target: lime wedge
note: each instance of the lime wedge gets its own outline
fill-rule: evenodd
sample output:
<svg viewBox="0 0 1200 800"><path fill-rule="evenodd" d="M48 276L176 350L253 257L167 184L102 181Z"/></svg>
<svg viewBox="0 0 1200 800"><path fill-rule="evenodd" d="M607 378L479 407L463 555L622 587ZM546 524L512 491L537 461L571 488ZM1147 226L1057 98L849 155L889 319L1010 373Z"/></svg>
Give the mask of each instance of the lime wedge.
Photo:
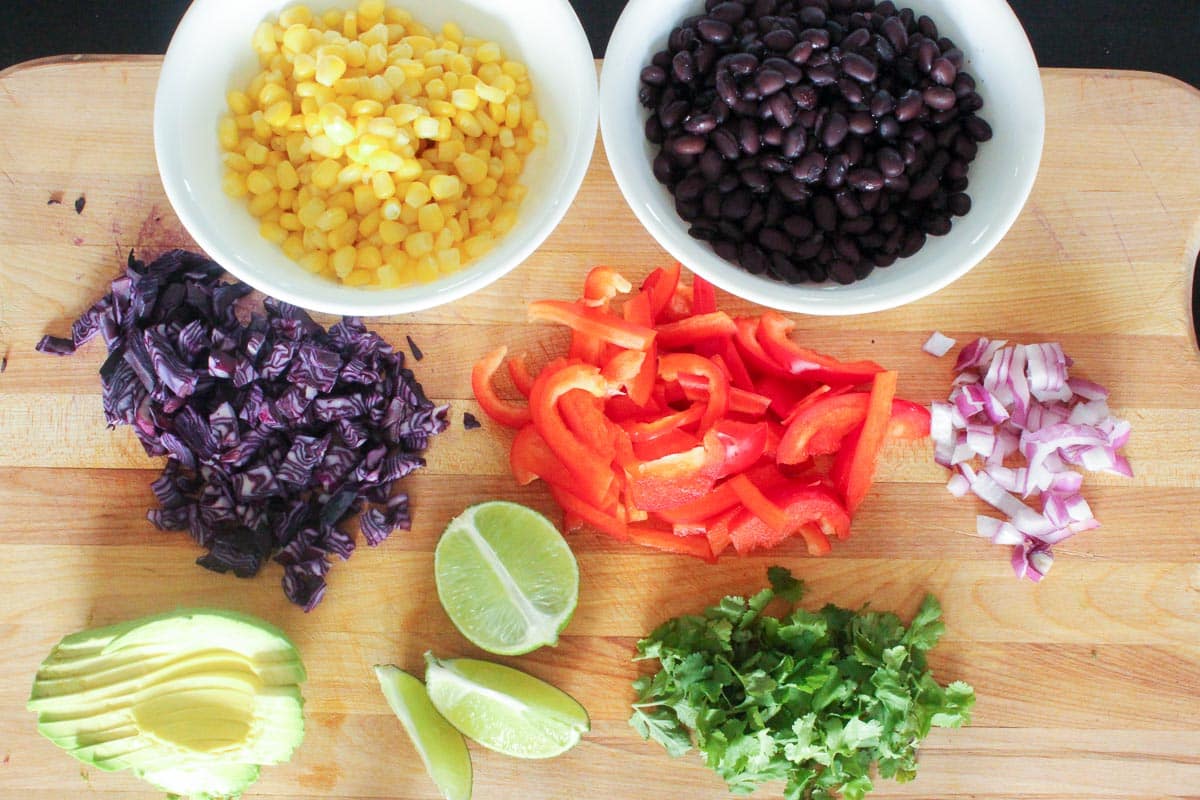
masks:
<svg viewBox="0 0 1200 800"><path fill-rule="evenodd" d="M391 665L378 665L374 668L385 697L411 739L429 774L446 800L469 800L472 792L472 766L464 738L436 709L419 679Z"/></svg>
<svg viewBox="0 0 1200 800"><path fill-rule="evenodd" d="M435 550L435 577L439 598L449 617L464 636L480 648L500 655L519 655L557 642L559 633L569 621L577 603L579 580L578 566L572 552L554 525L538 512L513 502L491 501L469 507L447 525Z"/></svg>
<svg viewBox="0 0 1200 800"><path fill-rule="evenodd" d="M463 658L440 661L427 652L426 685L429 697L439 712L462 733L482 745L503 754L520 758L535 759L554 757L572 748L591 727L586 710L568 694L545 682L512 668L484 661Z"/></svg>

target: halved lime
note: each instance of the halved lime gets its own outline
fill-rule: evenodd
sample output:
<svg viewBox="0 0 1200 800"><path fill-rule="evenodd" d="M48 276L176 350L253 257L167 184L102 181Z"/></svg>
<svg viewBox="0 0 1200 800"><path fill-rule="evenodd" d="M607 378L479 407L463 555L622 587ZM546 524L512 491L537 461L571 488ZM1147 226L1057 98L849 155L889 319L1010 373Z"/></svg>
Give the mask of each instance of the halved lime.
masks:
<svg viewBox="0 0 1200 800"><path fill-rule="evenodd" d="M541 514L522 505L504 501L491 501L471 506L448 524L435 550L435 577L439 598L451 620L467 639L486 651L503 655L519 655L557 642L559 632L566 626L577 604L579 580L578 565L568 545L554 525Z"/></svg>
<svg viewBox="0 0 1200 800"><path fill-rule="evenodd" d="M469 800L472 792L472 768L469 753L463 736L436 710L419 678L390 665L377 665L374 669L388 704L400 720L425 765L427 771L446 800Z"/></svg>
<svg viewBox="0 0 1200 800"><path fill-rule="evenodd" d="M462 733L485 747L510 756L531 759L550 758L571 749L591 727L586 710L568 694L545 682L518 670L489 662L463 658L442 661L427 653L426 686L430 700L440 713Z"/></svg>

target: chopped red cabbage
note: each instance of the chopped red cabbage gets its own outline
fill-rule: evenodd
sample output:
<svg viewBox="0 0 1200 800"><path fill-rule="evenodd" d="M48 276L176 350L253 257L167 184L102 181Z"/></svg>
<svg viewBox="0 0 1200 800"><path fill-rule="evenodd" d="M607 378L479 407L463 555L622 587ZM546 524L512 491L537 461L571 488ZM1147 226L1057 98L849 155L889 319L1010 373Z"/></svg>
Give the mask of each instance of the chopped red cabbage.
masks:
<svg viewBox="0 0 1200 800"><path fill-rule="evenodd" d="M36 347L42 352L67 356L100 333L110 353L101 370L104 413L110 426L130 425L150 456L168 456L162 474L151 486L160 506L147 512L149 521L162 530L186 531L207 551L196 563L209 569L245 577L257 575L268 559L284 565L283 588L289 599L310 611L324 596L331 555L345 561L355 551L355 540L342 526L357 513L364 538L371 547L411 524L407 494L394 492L395 483L423 465L429 438L447 428L447 406L432 404L400 354L355 318L346 318L326 330L300 308L267 297L261 312L239 313L237 301L252 291L246 284L221 281L222 268L202 255L175 249L147 265L130 255L125 274L112 282L109 293L73 323L70 340L47 335Z"/></svg>

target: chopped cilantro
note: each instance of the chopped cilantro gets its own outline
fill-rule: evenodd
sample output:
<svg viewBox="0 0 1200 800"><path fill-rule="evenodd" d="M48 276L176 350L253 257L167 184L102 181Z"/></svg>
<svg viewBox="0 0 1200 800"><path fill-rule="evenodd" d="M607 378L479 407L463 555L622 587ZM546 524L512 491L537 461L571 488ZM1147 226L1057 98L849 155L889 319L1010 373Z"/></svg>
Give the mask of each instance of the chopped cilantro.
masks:
<svg viewBox="0 0 1200 800"><path fill-rule="evenodd" d="M939 686L926 666L926 656L944 632L938 600L928 595L908 628L894 614L863 609L857 612L829 605L814 613L796 607L805 586L785 569L774 566L767 572L771 586L748 599L728 596L699 616L672 618L639 643L637 660L658 659L660 670L633 683L638 696L630 722L643 738L660 742L672 756L682 756L694 746L734 793L746 794L765 781L786 780L785 800L827 800L838 794L846 800L860 800L873 788L871 765L880 776L902 782L915 778L917 749L932 727L959 727L969 722L975 692L963 681ZM785 617L764 615L764 608L777 597L794 606Z"/></svg>

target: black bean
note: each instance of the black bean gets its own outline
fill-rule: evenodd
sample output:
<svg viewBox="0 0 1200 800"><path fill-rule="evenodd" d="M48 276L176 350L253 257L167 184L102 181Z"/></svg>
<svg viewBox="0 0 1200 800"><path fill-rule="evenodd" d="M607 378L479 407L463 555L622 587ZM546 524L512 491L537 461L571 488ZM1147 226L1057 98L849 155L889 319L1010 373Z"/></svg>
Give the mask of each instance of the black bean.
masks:
<svg viewBox="0 0 1200 800"><path fill-rule="evenodd" d="M957 96L961 98L975 90L976 86L975 81L971 75L960 71L955 79L953 87Z"/></svg>
<svg viewBox="0 0 1200 800"><path fill-rule="evenodd" d="M812 55L814 51L813 43L810 41L802 41L793 46L786 55L787 59L792 63L796 65L802 65L806 63Z"/></svg>
<svg viewBox="0 0 1200 800"><path fill-rule="evenodd" d="M985 142L990 140L993 135L992 127L984 120L976 116L970 116L963 123L966 133L973 139L978 142Z"/></svg>
<svg viewBox="0 0 1200 800"><path fill-rule="evenodd" d="M856 168L848 173L847 177L847 181L851 187L859 191L868 192L876 192L882 189L884 185L884 178L883 174L875 170L867 168Z"/></svg>
<svg viewBox="0 0 1200 800"><path fill-rule="evenodd" d="M814 221L819 228L825 231L832 231L836 229L838 220L837 209L833 201L826 195L818 195L813 198L812 209Z"/></svg>
<svg viewBox="0 0 1200 800"><path fill-rule="evenodd" d="M917 19L917 26L921 33L930 39L936 40L938 37L938 29L936 24L929 16L923 15Z"/></svg>
<svg viewBox="0 0 1200 800"><path fill-rule="evenodd" d="M969 163L961 159L953 159L947 167L943 175L945 180L955 180L965 178L969 169Z"/></svg>
<svg viewBox="0 0 1200 800"><path fill-rule="evenodd" d="M728 172L723 175L717 183L717 188L720 193L726 194L741 186L740 176L732 172Z"/></svg>
<svg viewBox="0 0 1200 800"><path fill-rule="evenodd" d="M734 32L732 26L726 21L710 17L700 20L697 25L697 32L703 40L716 44L724 44L732 39Z"/></svg>
<svg viewBox="0 0 1200 800"><path fill-rule="evenodd" d="M741 98L746 101L759 101L763 96L762 92L755 85L751 84L744 87L741 92ZM758 107L751 102L752 110L750 113L753 113Z"/></svg>
<svg viewBox="0 0 1200 800"><path fill-rule="evenodd" d="M718 229L725 239L735 243L740 243L746 239L744 228L739 223L723 219L718 224Z"/></svg>
<svg viewBox="0 0 1200 800"><path fill-rule="evenodd" d="M838 259L831 262L828 269L830 279L842 285L848 285L854 283L857 279L853 265L845 260Z"/></svg>
<svg viewBox="0 0 1200 800"><path fill-rule="evenodd" d="M854 30L842 39L840 46L843 51L858 51L864 49L870 44L871 36L869 28L863 27Z"/></svg>
<svg viewBox="0 0 1200 800"><path fill-rule="evenodd" d="M899 194L903 194L909 191L911 184L909 177L902 173L893 177L885 177L884 183L885 187Z"/></svg>
<svg viewBox="0 0 1200 800"><path fill-rule="evenodd" d="M875 131L875 121L869 113L865 111L857 111L850 114L848 121L849 130L853 133L859 136L865 136Z"/></svg>
<svg viewBox="0 0 1200 800"><path fill-rule="evenodd" d="M815 52L809 60L807 66L811 67L824 66L835 63L829 51L818 51L820 52Z"/></svg>
<svg viewBox="0 0 1200 800"><path fill-rule="evenodd" d="M853 220L862 216L864 211L853 191L844 190L838 192L833 199L838 210L844 218Z"/></svg>
<svg viewBox="0 0 1200 800"><path fill-rule="evenodd" d="M720 154L726 159L732 160L737 157L740 149L736 135L726 127L722 127L710 134L709 140Z"/></svg>
<svg viewBox="0 0 1200 800"><path fill-rule="evenodd" d="M735 75L748 75L758 68L759 62L756 57L748 53L738 53L728 57L725 62L725 66Z"/></svg>
<svg viewBox="0 0 1200 800"><path fill-rule="evenodd" d="M824 177L824 185L832 189L840 188L844 184L846 176L850 168L849 159L844 153L834 154L829 160Z"/></svg>
<svg viewBox="0 0 1200 800"><path fill-rule="evenodd" d="M927 74L930 72L934 60L940 53L935 42L925 39L919 43L915 60L916 65L920 72Z"/></svg>
<svg viewBox="0 0 1200 800"><path fill-rule="evenodd" d="M845 138L849 130L847 118L838 112L833 112L826 119L820 134L824 146L831 150L837 148Z"/></svg>
<svg viewBox="0 0 1200 800"><path fill-rule="evenodd" d="M757 167L751 167L740 172L740 178L743 183L754 192L759 193L763 192L770 186L771 180L766 171Z"/></svg>
<svg viewBox="0 0 1200 800"><path fill-rule="evenodd" d="M872 115L877 118L881 117L892 112L896 106L896 102L892 95L886 90L881 89L875 92L870 101L869 110Z"/></svg>
<svg viewBox="0 0 1200 800"><path fill-rule="evenodd" d="M896 15L898 10L893 0L884 0L875 7L875 13L879 18L884 18Z"/></svg>
<svg viewBox="0 0 1200 800"><path fill-rule="evenodd" d="M667 50L663 50L657 52L652 58L652 65L659 67L665 71L670 69L671 63L671 53Z"/></svg>
<svg viewBox="0 0 1200 800"><path fill-rule="evenodd" d="M787 234L797 240L807 239L811 236L815 229L812 220L806 217L797 215L793 215L784 219L782 225Z"/></svg>
<svg viewBox="0 0 1200 800"><path fill-rule="evenodd" d="M696 76L695 63L691 52L686 50L682 50L673 57L672 64L672 72L676 79L683 83L690 83Z"/></svg>
<svg viewBox="0 0 1200 800"><path fill-rule="evenodd" d="M857 106L862 104L865 98L862 84L849 77L843 77L838 79L837 83L839 92L846 102L852 105Z"/></svg>
<svg viewBox="0 0 1200 800"><path fill-rule="evenodd" d="M696 38L693 30L682 26L674 28L668 38L668 50L672 53L676 53L685 51L690 43Z"/></svg>
<svg viewBox="0 0 1200 800"><path fill-rule="evenodd" d="M859 236L868 232L874 227L875 223L874 219L869 215L871 209L867 207L867 198L879 198L879 193L873 193L863 196L859 201L864 213L859 217L843 221L841 225L841 229L843 233Z"/></svg>
<svg viewBox="0 0 1200 800"><path fill-rule="evenodd" d="M673 138L668 140L665 145L668 152L677 156L692 155L698 155L704 151L707 145L704 137L692 135L686 135Z"/></svg>
<svg viewBox="0 0 1200 800"><path fill-rule="evenodd" d="M978 145L969 135L964 133L959 135L954 141L953 149L954 153L967 162L974 160L978 152Z"/></svg>
<svg viewBox="0 0 1200 800"><path fill-rule="evenodd" d="M914 89L910 89L903 94L897 103L894 115L897 121L902 123L910 121L917 118L921 113L923 109L924 102L922 93Z"/></svg>
<svg viewBox="0 0 1200 800"><path fill-rule="evenodd" d="M766 256L760 248L753 244L749 243L745 243L740 247L739 254L739 262L742 267L751 274L761 274L766 271L768 263Z"/></svg>
<svg viewBox="0 0 1200 800"><path fill-rule="evenodd" d="M894 177L904 172L904 163L900 154L895 148L889 147L882 147L876 153L876 164L885 177Z"/></svg>
<svg viewBox="0 0 1200 800"><path fill-rule="evenodd" d="M642 70L640 77L642 82L655 87L661 87L666 83L667 77L666 71L660 67L653 65L649 65Z"/></svg>
<svg viewBox="0 0 1200 800"><path fill-rule="evenodd" d="M762 225L765 219L766 214L762 205L758 203L754 203L751 207L749 212L742 223L748 234L755 233Z"/></svg>
<svg viewBox="0 0 1200 800"><path fill-rule="evenodd" d="M938 187L938 179L932 174L927 172L922 174L912 182L912 185L909 191L909 198L914 201L920 201L931 197Z"/></svg>
<svg viewBox="0 0 1200 800"><path fill-rule="evenodd" d="M704 191L701 199L703 212L707 216L713 218L719 218L723 196L719 190L711 186Z"/></svg>
<svg viewBox="0 0 1200 800"><path fill-rule="evenodd" d="M961 49L952 46L948 48L943 48L943 56L949 60L956 69L961 70L965 62L965 56Z"/></svg>
<svg viewBox="0 0 1200 800"><path fill-rule="evenodd" d="M930 86L924 90L922 97L926 105L938 111L946 111L954 108L957 100L952 89L942 86Z"/></svg>
<svg viewBox="0 0 1200 800"><path fill-rule="evenodd" d="M944 236L950 232L952 225L950 218L944 214L935 214L925 218L922 222L922 228L927 234L935 236Z"/></svg>
<svg viewBox="0 0 1200 800"><path fill-rule="evenodd" d="M728 240L717 240L712 242L712 248L717 255L724 260L732 262L736 260L738 256L738 248L736 243Z"/></svg>
<svg viewBox="0 0 1200 800"><path fill-rule="evenodd" d="M827 167L827 160L824 154L817 152L809 152L800 159L792 168L792 174L797 180L807 183L814 183L820 180Z"/></svg>
<svg viewBox="0 0 1200 800"><path fill-rule="evenodd" d="M899 256L906 258L912 256L924 246L926 239L925 234L919 229L913 228L908 231L904 237L903 242L899 250Z"/></svg>
<svg viewBox="0 0 1200 800"><path fill-rule="evenodd" d="M797 243L794 249L794 256L797 260L808 261L817 257L824 245L823 235L819 233L811 238L806 239ZM815 280L824 280L824 272L821 277Z"/></svg>
<svg viewBox="0 0 1200 800"><path fill-rule="evenodd" d="M888 141L893 140L900 136L901 132L901 124L893 115L888 115L879 120L877 128L878 133L881 138Z"/></svg>
<svg viewBox="0 0 1200 800"><path fill-rule="evenodd" d="M709 74L718 56L718 46L708 42L702 42L695 50L693 54L696 70L701 77Z"/></svg>
<svg viewBox="0 0 1200 800"><path fill-rule="evenodd" d="M776 278L792 284L799 283L807 278L807 273L801 270L786 256L781 253L772 253L770 257L769 272Z"/></svg>
<svg viewBox="0 0 1200 800"><path fill-rule="evenodd" d="M676 185L674 191L676 198L686 202L690 202L700 198L704 192L708 185L704 177L697 173L693 173L682 180Z"/></svg>
<svg viewBox="0 0 1200 800"><path fill-rule="evenodd" d="M766 47L775 52L786 53L796 44L796 36L790 31L786 29L776 29L766 34L762 40Z"/></svg>
<svg viewBox="0 0 1200 800"><path fill-rule="evenodd" d="M725 196L721 206L721 215L727 219L734 220L744 219L749 214L752 203L752 197L748 190L739 188L729 193Z"/></svg>
<svg viewBox="0 0 1200 800"><path fill-rule="evenodd" d="M738 122L737 137L738 143L742 152L752 156L759 152L761 144L759 129L756 123L750 119L743 118Z"/></svg>
<svg viewBox="0 0 1200 800"><path fill-rule="evenodd" d="M722 2L709 9L709 15L713 18L732 24L740 22L745 16L745 6L740 2Z"/></svg>
<svg viewBox="0 0 1200 800"><path fill-rule="evenodd" d="M795 103L787 93L780 92L773 95L767 102L771 117L782 127L789 128L794 124L797 110Z"/></svg>
<svg viewBox="0 0 1200 800"><path fill-rule="evenodd" d="M950 195L947 199L947 209L955 216L964 216L971 210L972 204L971 198L966 194L961 192L957 192Z"/></svg>
<svg viewBox="0 0 1200 800"><path fill-rule="evenodd" d="M775 228L763 228L758 234L758 241L760 245L768 250L784 253L790 253L792 250L792 243L791 239L787 234L780 230Z"/></svg>
<svg viewBox="0 0 1200 800"><path fill-rule="evenodd" d="M763 145L775 147L779 147L782 143L784 134L784 130L780 125L773 122L768 122L761 131L760 136Z"/></svg>
<svg viewBox="0 0 1200 800"><path fill-rule="evenodd" d="M973 91L958 99L957 109L964 114L968 114L977 111L983 107L984 103L981 96L977 92Z"/></svg>
<svg viewBox="0 0 1200 800"><path fill-rule="evenodd" d="M655 115L651 115L646 120L644 133L648 141L654 144L661 144L664 140L664 131L659 117Z"/></svg>
<svg viewBox="0 0 1200 800"><path fill-rule="evenodd" d="M828 29L815 27L802 30L799 36L800 41L812 43L814 50L824 50L831 46L831 35Z"/></svg>
<svg viewBox="0 0 1200 800"><path fill-rule="evenodd" d="M680 124L691 108L686 101L680 100L671 103L659 109L658 117L664 129L669 130L674 128Z"/></svg>
<svg viewBox="0 0 1200 800"><path fill-rule="evenodd" d="M821 27L826 21L826 14L824 10L817 6L808 5L800 9L797 18L800 23L806 27L813 28Z"/></svg>
<svg viewBox="0 0 1200 800"><path fill-rule="evenodd" d="M897 17L890 17L883 23L882 32L897 53L902 53L906 51L908 46L908 33L902 20Z"/></svg>
<svg viewBox="0 0 1200 800"><path fill-rule="evenodd" d="M943 86L952 86L957 75L957 71L953 64L945 57L941 57L934 60L931 66L930 73L930 77L937 83Z"/></svg>
<svg viewBox="0 0 1200 800"><path fill-rule="evenodd" d="M776 174L788 173L790 169L790 164L783 158L775 155L760 155L759 160L759 166L765 171Z"/></svg>
<svg viewBox="0 0 1200 800"><path fill-rule="evenodd" d="M949 152L944 150L938 150L930 160L926 170L937 178L940 179L952 158Z"/></svg>
<svg viewBox="0 0 1200 800"><path fill-rule="evenodd" d="M862 258L861 252L853 239L848 236L843 235L835 238L834 243L834 248L838 255L852 263L858 263Z"/></svg>
<svg viewBox="0 0 1200 800"><path fill-rule="evenodd" d="M796 103L798 107L803 110L811 110L815 108L819 101L819 94L814 86L807 84L803 84L791 87L789 94Z"/></svg>
<svg viewBox="0 0 1200 800"><path fill-rule="evenodd" d="M707 113L702 113L687 117L683 122L683 129L689 133L700 135L706 134L712 131L716 128L718 123L715 117Z"/></svg>
<svg viewBox="0 0 1200 800"><path fill-rule="evenodd" d="M699 218L702 211L701 203L693 202L687 202L677 199L675 204L677 214L684 220L689 222Z"/></svg>
<svg viewBox="0 0 1200 800"><path fill-rule="evenodd" d="M794 203L798 203L809 198L809 192L802 183L790 175L781 175L776 177L773 183L776 192L781 196L787 200Z"/></svg>
<svg viewBox="0 0 1200 800"><path fill-rule="evenodd" d="M876 53L883 62L891 62L895 60L896 56L896 51L888 39L881 35L876 35L873 39L873 47Z"/></svg>
<svg viewBox="0 0 1200 800"><path fill-rule="evenodd" d="M754 84L760 93L762 97L766 97L779 91L787 86L787 82L784 77L780 72L770 69L763 68L755 75Z"/></svg>
<svg viewBox="0 0 1200 800"><path fill-rule="evenodd" d="M783 140L780 145L780 151L784 158L793 160L799 157L805 148L806 140L806 136L803 128L793 127L786 130L784 134Z"/></svg>
<svg viewBox="0 0 1200 800"><path fill-rule="evenodd" d="M665 152L660 152L654 159L652 163L652 170L655 177L660 183L668 184L672 181L673 173L673 169L669 160Z"/></svg>
<svg viewBox="0 0 1200 800"><path fill-rule="evenodd" d="M961 131L961 125L957 124L951 124L936 132L934 138L939 148L948 148L953 142L955 138Z"/></svg>
<svg viewBox="0 0 1200 800"><path fill-rule="evenodd" d="M703 241L713 241L719 237L719 232L715 226L710 226L699 222L692 225L688 231L689 235L696 239Z"/></svg>

